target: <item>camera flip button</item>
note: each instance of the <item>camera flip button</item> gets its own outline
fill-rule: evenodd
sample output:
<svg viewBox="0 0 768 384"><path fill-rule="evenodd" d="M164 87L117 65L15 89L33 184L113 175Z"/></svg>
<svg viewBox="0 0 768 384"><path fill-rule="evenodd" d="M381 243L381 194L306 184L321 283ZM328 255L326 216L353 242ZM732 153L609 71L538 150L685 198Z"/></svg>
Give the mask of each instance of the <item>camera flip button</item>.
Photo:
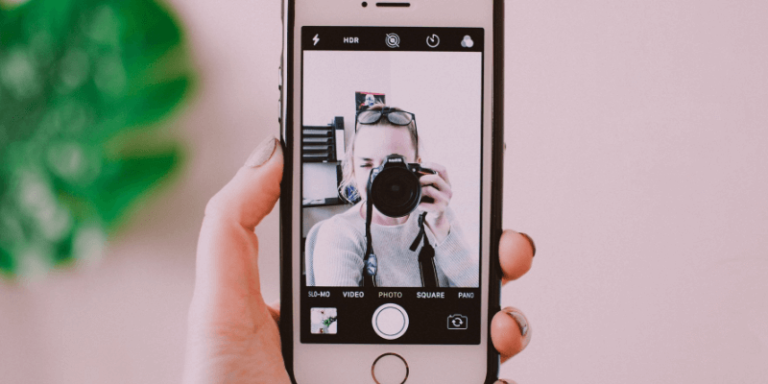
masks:
<svg viewBox="0 0 768 384"><path fill-rule="evenodd" d="M407 313L404 308L399 305L391 303L387 303L377 308L372 317L372 324L375 332L381 337L388 340L393 340L398 338L405 334L409 325L409 318Z"/></svg>
<svg viewBox="0 0 768 384"><path fill-rule="evenodd" d="M447 321L447 330L467 330L468 326L468 317L460 314L453 314L448 316Z"/></svg>

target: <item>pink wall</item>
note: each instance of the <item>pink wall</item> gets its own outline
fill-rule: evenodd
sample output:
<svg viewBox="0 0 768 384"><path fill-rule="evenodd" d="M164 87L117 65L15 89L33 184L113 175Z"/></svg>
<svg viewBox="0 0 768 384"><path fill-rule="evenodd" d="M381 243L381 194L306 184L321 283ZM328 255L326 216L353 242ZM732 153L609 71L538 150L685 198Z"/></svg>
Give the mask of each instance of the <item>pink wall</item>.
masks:
<svg viewBox="0 0 768 384"><path fill-rule="evenodd" d="M768 235L768 25L768 4L764 0L584 1L508 1L507 64L507 138L505 225L529 232L537 240L538 252L531 274L505 288L503 302L526 310L534 331L529 349L502 368L503 375L522 383L762 383L768 380ZM152 201L111 244L106 258L98 263L56 273L23 286L0 285L0 383L178 383L182 369L187 306L191 297L195 243L205 201L225 182L263 137L277 132L277 70L280 46L279 1L172 1L189 28L202 78L197 97L174 126L191 147L192 159L180 181ZM269 298L277 298L277 243L262 241L264 290ZM274 213L259 232L265 240L277 236Z"/></svg>

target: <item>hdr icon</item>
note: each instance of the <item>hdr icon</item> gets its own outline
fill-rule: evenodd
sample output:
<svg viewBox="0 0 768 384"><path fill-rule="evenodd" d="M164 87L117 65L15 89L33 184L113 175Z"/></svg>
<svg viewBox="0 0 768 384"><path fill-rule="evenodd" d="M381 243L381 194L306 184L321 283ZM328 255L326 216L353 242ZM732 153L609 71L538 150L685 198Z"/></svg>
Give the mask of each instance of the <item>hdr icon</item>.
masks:
<svg viewBox="0 0 768 384"><path fill-rule="evenodd" d="M343 40L344 44L359 44L359 38L357 37L344 37Z"/></svg>

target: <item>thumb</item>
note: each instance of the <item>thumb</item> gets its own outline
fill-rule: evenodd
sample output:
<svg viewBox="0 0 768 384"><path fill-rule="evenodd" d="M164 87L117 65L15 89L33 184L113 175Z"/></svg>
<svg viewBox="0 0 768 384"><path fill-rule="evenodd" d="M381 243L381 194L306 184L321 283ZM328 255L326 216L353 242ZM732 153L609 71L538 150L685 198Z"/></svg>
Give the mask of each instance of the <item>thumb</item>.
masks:
<svg viewBox="0 0 768 384"><path fill-rule="evenodd" d="M244 166L237 172L233 179L212 198L206 207L205 215L209 217L213 216L236 222L247 229L253 230L264 217L271 212L280 196L280 187L283 171L283 152L279 141L273 137L269 137L258 146L247 159Z"/></svg>

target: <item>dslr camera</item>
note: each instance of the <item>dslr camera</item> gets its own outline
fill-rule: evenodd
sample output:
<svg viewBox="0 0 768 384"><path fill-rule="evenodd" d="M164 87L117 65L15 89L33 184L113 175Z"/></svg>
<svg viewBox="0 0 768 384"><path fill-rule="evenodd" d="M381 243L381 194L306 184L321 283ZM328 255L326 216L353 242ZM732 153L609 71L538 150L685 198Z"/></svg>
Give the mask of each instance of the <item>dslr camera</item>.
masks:
<svg viewBox="0 0 768 384"><path fill-rule="evenodd" d="M424 175L438 173L434 170L423 167L417 163L407 163L403 156L393 154L386 157L382 165L373 169L370 174L367 189L368 198L382 214L394 218L406 216L414 210L421 201L428 202L434 202L432 198L426 196L422 198L422 189L419 179Z"/></svg>

